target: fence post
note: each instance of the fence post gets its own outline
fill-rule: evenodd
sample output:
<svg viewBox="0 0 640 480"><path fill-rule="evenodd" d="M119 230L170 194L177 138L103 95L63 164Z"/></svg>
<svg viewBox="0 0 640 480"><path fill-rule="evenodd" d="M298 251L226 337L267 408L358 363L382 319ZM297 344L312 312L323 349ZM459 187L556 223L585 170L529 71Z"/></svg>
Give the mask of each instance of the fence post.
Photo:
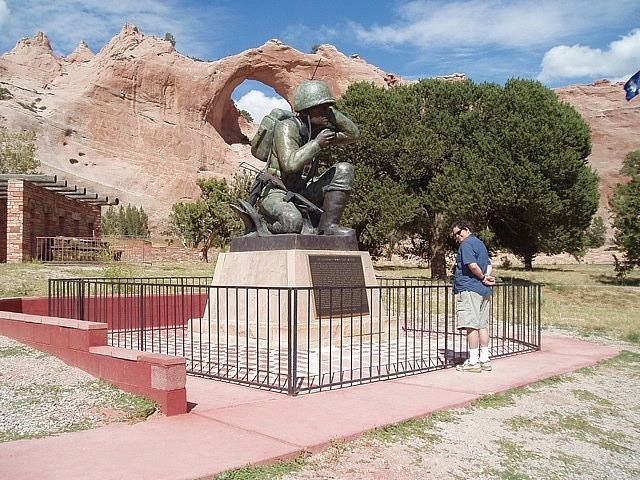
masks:
<svg viewBox="0 0 640 480"><path fill-rule="evenodd" d="M296 396L299 392L296 376L297 370L297 299L298 291L288 287L287 292L287 313L288 335L288 370L287 374L288 380L288 395Z"/></svg>
<svg viewBox="0 0 640 480"><path fill-rule="evenodd" d="M445 330L444 338L445 366L447 362L447 355L449 352L449 292L449 288L445 286L445 292L444 296L445 302L445 326L444 324ZM451 289L451 293L453 296L453 289Z"/></svg>
<svg viewBox="0 0 640 480"><path fill-rule="evenodd" d="M536 305L537 309L535 317L535 320L537 324L537 350L541 350L541 333L542 329L541 320L542 296L542 285L540 284L535 285L536 297Z"/></svg>
<svg viewBox="0 0 640 480"><path fill-rule="evenodd" d="M47 316L62 316L57 314L60 309L59 304L59 295L57 291L59 287L55 279L48 279L48 311ZM54 298L56 299L55 303L56 307L55 314L54 311ZM56 291L54 293L54 287Z"/></svg>
<svg viewBox="0 0 640 480"><path fill-rule="evenodd" d="M146 347L146 343L145 328L146 324L145 319L145 303L146 303L144 283L139 283L139 307L138 311L139 319L139 337L138 341L139 345L138 350L145 351Z"/></svg>
<svg viewBox="0 0 640 480"><path fill-rule="evenodd" d="M85 299L85 284L83 280L79 278L78 283L78 294L77 315L77 319L81 320L85 320L85 313L84 309Z"/></svg>

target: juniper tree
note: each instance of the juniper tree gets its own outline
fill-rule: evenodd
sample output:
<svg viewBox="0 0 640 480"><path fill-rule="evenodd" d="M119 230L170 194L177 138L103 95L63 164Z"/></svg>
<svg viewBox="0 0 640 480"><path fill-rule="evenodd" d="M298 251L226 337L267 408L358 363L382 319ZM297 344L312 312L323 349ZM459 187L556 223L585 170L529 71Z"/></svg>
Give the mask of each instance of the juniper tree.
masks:
<svg viewBox="0 0 640 480"><path fill-rule="evenodd" d="M335 150L330 155L352 161L356 168L356 184L343 222L356 229L361 247L378 255L402 242L411 244L413 252L426 256L431 261L432 277L446 276L445 255L453 246L449 238L449 226L452 220L463 218L471 220L490 247L509 249L522 258L529 269L536 254L566 252L579 256L585 251L585 235L598 204L598 178L586 162L591 146L588 126L572 107L559 101L554 93L537 82L511 79L504 85L424 80L415 84L383 89L365 83L353 84L339 101L339 106L360 128L362 139L358 143Z"/></svg>
<svg viewBox="0 0 640 480"><path fill-rule="evenodd" d="M635 267L640 267L640 151L635 151L627 154L620 172L624 175L631 177L627 183L617 185L609 201L613 220L612 224L615 230L614 242L623 253L623 258L616 261L616 269L619 275L623 276Z"/></svg>

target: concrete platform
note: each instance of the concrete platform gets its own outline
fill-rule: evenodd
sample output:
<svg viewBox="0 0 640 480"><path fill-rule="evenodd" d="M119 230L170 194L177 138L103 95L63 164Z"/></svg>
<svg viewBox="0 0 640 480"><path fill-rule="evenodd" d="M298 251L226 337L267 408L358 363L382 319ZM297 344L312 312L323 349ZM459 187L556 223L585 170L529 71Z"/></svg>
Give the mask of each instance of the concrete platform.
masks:
<svg viewBox="0 0 640 480"><path fill-rule="evenodd" d="M573 338L542 336L542 351L493 360L494 371L480 374L461 373L449 369L358 386L294 397L195 377L187 378L187 399L194 406L188 414L160 418L133 425L118 424L92 430L39 439L0 443L0 479L102 479L145 479L162 480L195 479L211 476L233 468L291 458L303 451L317 452L336 439L351 440L369 430L441 410L464 406L489 393L497 393L589 366L616 355L618 350Z"/></svg>

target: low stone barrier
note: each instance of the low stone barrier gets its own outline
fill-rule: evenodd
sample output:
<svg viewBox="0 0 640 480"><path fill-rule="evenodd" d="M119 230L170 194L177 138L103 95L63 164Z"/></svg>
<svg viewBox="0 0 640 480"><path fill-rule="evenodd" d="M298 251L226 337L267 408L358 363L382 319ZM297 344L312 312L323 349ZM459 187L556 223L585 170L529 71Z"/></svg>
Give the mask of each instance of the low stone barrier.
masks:
<svg viewBox="0 0 640 480"><path fill-rule="evenodd" d="M11 338L62 359L65 363L79 368L116 386L125 391L146 397L157 402L164 414L168 416L187 413L186 387L186 358L107 346L107 324L7 311L3 310L5 300L14 299L0 299L0 334Z"/></svg>

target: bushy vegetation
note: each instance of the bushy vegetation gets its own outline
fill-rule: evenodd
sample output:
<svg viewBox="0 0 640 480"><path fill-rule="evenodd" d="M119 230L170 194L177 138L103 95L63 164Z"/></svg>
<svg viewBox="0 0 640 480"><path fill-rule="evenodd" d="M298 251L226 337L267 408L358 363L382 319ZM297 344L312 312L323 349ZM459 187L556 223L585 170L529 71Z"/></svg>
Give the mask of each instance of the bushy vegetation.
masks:
<svg viewBox="0 0 640 480"><path fill-rule="evenodd" d="M35 157L36 149L35 143L36 137L35 131L27 131L19 133L12 133L4 126L0 125L0 174L37 174L40 166L40 161Z"/></svg>
<svg viewBox="0 0 640 480"><path fill-rule="evenodd" d="M246 179L235 177L234 181L230 186L224 179L220 180L214 178L197 180L197 184L201 190L201 197L194 202L183 202L172 205L172 212L169 217L168 228L165 234L178 237L184 246L197 248L201 250L204 262L208 262L208 250L213 247L223 247L229 244L232 239L242 234L242 223L233 213L229 205L239 198L247 197Z"/></svg>
<svg viewBox="0 0 640 480"><path fill-rule="evenodd" d="M521 257L529 269L536 254L555 254L565 252L578 256L585 252L586 234L598 205L598 178L586 161L591 149L589 126L570 105L561 102L551 90L534 81L511 79L504 85L424 80L412 85L385 89L366 83L353 84L338 102L338 108L346 113L360 128L362 141L330 151L327 165L343 158L356 165L356 183L344 222L356 229L361 247L381 256L400 245L430 260L434 277L443 278L446 254L453 248L449 227L452 221L462 218L471 220L482 238L494 249L507 249Z"/></svg>
<svg viewBox="0 0 640 480"><path fill-rule="evenodd" d="M117 210L114 206L110 206L102 216L101 221L101 226L102 236L117 236L140 237L146 237L149 235L148 218L142 207L138 208L129 204L127 207L119 206Z"/></svg>
<svg viewBox="0 0 640 480"><path fill-rule="evenodd" d="M615 243L623 253L623 257L616 260L616 269L619 275L624 276L635 267L640 267L640 151L635 151L628 154L624 161L621 173L630 177L628 183L618 185L615 189L609 203L611 208L615 233Z"/></svg>
<svg viewBox="0 0 640 480"><path fill-rule="evenodd" d="M586 233L586 246L589 248L598 248L604 246L606 242L606 226L604 221L601 216L595 216L590 227L589 228Z"/></svg>
<svg viewBox="0 0 640 480"><path fill-rule="evenodd" d="M176 43L176 39L175 38L171 33L167 32L165 35L164 40L169 42L175 48Z"/></svg>
<svg viewBox="0 0 640 480"><path fill-rule="evenodd" d="M2 87L0 87L0 100L6 100L12 97L13 96L10 91L6 88Z"/></svg>

